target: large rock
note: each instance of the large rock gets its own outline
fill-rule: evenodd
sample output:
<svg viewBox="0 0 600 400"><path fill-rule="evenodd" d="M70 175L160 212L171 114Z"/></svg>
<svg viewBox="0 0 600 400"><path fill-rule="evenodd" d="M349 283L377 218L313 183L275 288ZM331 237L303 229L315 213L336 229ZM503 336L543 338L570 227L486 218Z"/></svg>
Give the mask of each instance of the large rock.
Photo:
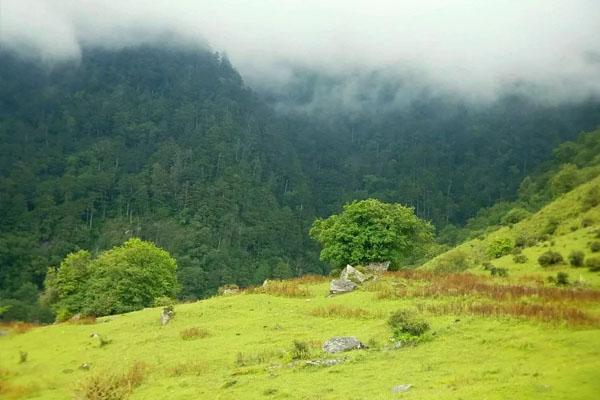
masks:
<svg viewBox="0 0 600 400"><path fill-rule="evenodd" d="M322 348L326 352L331 353L335 353L357 349L367 348L366 346L355 337L333 337L324 343Z"/></svg>
<svg viewBox="0 0 600 400"><path fill-rule="evenodd" d="M167 325L170 321L170 320L174 318L175 314L175 312L172 306L168 306L163 308L160 318L161 325Z"/></svg>
<svg viewBox="0 0 600 400"><path fill-rule="evenodd" d="M388 270L390 265L390 261L384 261L386 262L370 263L368 264L364 267L368 270L374 273L382 274Z"/></svg>
<svg viewBox="0 0 600 400"><path fill-rule="evenodd" d="M355 283L349 280L339 279L335 280L332 280L330 284L330 294L340 294L350 292L356 289L358 285Z"/></svg>
<svg viewBox="0 0 600 400"><path fill-rule="evenodd" d="M354 282L358 284L361 284L370 278L350 265L348 265L340 272L340 279L344 280L348 280Z"/></svg>

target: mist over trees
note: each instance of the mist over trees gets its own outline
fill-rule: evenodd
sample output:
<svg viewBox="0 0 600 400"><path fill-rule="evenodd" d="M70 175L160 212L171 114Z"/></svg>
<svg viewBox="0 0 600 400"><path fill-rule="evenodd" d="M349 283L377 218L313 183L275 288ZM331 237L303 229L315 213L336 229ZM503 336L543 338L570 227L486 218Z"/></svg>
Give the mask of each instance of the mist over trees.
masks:
<svg viewBox="0 0 600 400"><path fill-rule="evenodd" d="M332 109L299 110L289 103L288 112L274 112L272 105L291 101L275 93L255 92L247 86L225 56L205 51L143 46L118 50L84 49L80 63L66 63L49 68L6 52L0 53L0 296L7 301L22 291L41 289L49 266L58 266L67 254L86 248L92 256L136 236L168 250L177 260L181 299L209 296L224 284L251 285L272 277L284 278L307 273L326 273L329 267L318 260L318 249L307 233L315 218L338 213L343 203L370 197L414 207L417 216L432 221L438 230L464 223L482 208L513 198L522 179L550 156L552 147L600 123L600 101L548 106L514 95L506 95L495 103L477 106L455 99L424 93L412 97L401 107L391 107L403 93L378 97L361 113ZM312 102L318 81L300 77L295 90L304 93L291 102Z"/></svg>

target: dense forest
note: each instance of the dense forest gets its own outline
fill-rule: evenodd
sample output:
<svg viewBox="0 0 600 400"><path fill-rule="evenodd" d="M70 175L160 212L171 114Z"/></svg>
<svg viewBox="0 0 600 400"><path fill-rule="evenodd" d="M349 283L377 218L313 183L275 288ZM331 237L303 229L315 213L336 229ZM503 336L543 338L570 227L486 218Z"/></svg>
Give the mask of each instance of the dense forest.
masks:
<svg viewBox="0 0 600 400"><path fill-rule="evenodd" d="M300 71L291 85L276 93L249 88L225 56L203 50L138 47L117 50L86 49L80 61L50 66L5 51L0 53L0 294L0 299L32 303L42 285L48 268L57 266L67 253L83 248L96 253L138 236L167 249L177 259L181 299L205 297L224 284L254 285L268 278L284 278L309 273L327 273L328 267L318 261L318 250L307 234L313 219L332 214L350 200L372 197L413 206L418 216L433 221L443 242L460 240L456 229L498 202L515 200L522 180L543 164L557 167L569 159L562 153L549 162L554 146L600 124L600 101L592 100L575 104L552 105L508 92L494 102L480 105L430 91L407 95L401 86L367 82L365 86L378 88L361 113L348 108L303 107L314 102L318 92L334 92L339 80Z"/></svg>

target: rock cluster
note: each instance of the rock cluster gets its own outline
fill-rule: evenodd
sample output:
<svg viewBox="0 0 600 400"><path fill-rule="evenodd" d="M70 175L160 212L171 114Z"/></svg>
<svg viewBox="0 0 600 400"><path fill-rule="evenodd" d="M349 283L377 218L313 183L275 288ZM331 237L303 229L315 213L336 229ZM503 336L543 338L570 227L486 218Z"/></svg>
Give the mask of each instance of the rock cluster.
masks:
<svg viewBox="0 0 600 400"><path fill-rule="evenodd" d="M355 337L349 336L351 337L334 337L325 342L322 347L325 352L331 353L335 353L358 349L366 348L367 346Z"/></svg>
<svg viewBox="0 0 600 400"><path fill-rule="evenodd" d="M350 265L347 265L341 272L339 278L331 281L330 286L330 294L340 294L350 292L358 288L358 286L371 279L373 279L373 275L362 272ZM378 273L379 270L385 267L387 269L388 263L381 263L385 266L377 266L378 270L374 267L373 271Z"/></svg>

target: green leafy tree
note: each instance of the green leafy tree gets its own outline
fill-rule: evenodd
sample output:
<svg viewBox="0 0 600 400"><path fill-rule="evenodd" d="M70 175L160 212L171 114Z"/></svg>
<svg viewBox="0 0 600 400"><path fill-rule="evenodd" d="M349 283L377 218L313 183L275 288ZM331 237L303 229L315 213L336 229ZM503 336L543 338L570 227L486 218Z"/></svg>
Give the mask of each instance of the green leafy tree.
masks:
<svg viewBox="0 0 600 400"><path fill-rule="evenodd" d="M102 253L93 263L86 294L87 299L84 313L95 315L103 315L133 311L153 305L155 299L163 296L170 297L175 297L178 289L176 274L176 260L166 251L157 247L153 244L134 237L122 245Z"/></svg>
<svg viewBox="0 0 600 400"><path fill-rule="evenodd" d="M399 204L388 204L375 199L367 199L346 204L341 214L333 215L326 219L318 219L314 222L309 234L322 245L320 256L321 260L330 263L336 268L346 263L357 264L372 262L390 261L396 264L412 252L420 249L433 240L433 228L431 224L418 218L415 214L413 209Z"/></svg>

